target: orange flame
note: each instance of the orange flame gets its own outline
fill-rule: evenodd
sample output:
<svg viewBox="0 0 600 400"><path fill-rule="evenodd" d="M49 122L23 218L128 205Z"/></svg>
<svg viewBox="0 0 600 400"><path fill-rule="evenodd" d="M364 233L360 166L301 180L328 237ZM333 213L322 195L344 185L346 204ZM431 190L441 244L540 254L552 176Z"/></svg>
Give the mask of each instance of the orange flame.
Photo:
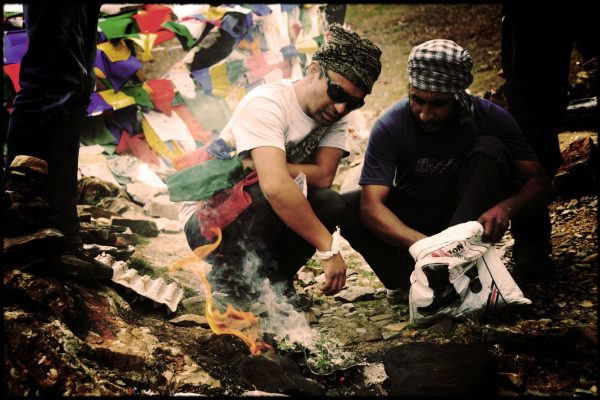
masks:
<svg viewBox="0 0 600 400"><path fill-rule="evenodd" d="M227 334L231 334L236 336L243 340L248 346L251 354L260 354L264 351L275 351L272 347L262 341L259 336L259 319L250 312L238 310L228 303L225 313L213 308L212 301L212 290L202 270L198 268L193 268L192 271L197 274L204 286L206 297L205 315L209 325L216 335ZM196 264L204 259L216 249L222 240L221 228L216 227L212 230L217 236L217 240L213 243L198 247L193 250L193 254L182 259L173 264L170 269L172 272L176 270Z"/></svg>

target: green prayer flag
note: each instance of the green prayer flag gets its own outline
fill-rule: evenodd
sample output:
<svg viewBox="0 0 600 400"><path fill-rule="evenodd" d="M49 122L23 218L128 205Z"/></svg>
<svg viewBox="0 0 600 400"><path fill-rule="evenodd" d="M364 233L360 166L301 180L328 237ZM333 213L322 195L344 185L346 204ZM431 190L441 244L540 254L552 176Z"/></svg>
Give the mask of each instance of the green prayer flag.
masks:
<svg viewBox="0 0 600 400"><path fill-rule="evenodd" d="M232 113L229 108L225 99L219 99L213 96L205 94L203 89L200 87L196 87L196 95L194 99L185 98L185 104L197 120L208 130L216 130L221 131L225 126L231 117Z"/></svg>
<svg viewBox="0 0 600 400"><path fill-rule="evenodd" d="M194 45L195 41L187 27L183 25L173 21L168 21L170 22L163 23L162 26L167 29L175 33L176 35L185 39L181 41L184 48L184 50L189 50Z"/></svg>
<svg viewBox="0 0 600 400"><path fill-rule="evenodd" d="M200 164L194 165L177 172L167 177L166 182L169 192L170 200L175 202L182 201L196 201L208 199L217 192L231 187L242 179L249 170L243 168L242 161L235 156L229 159L212 159Z"/></svg>
<svg viewBox="0 0 600 400"><path fill-rule="evenodd" d="M182 104L185 104L185 100L181 94L177 91L175 92L175 96L171 104L174 106Z"/></svg>
<svg viewBox="0 0 600 400"><path fill-rule="evenodd" d="M156 109L152 101L150 96L142 86L141 83L137 85L133 85L122 88L122 92L131 97L133 97L136 103L137 104L150 110Z"/></svg>
<svg viewBox="0 0 600 400"><path fill-rule="evenodd" d="M132 16L138 12L132 12L99 20L98 24L102 31L106 36L108 40L124 37L129 34L139 32L139 28L132 17Z"/></svg>
<svg viewBox="0 0 600 400"><path fill-rule="evenodd" d="M324 40L324 35L322 34L314 37L313 36L313 40L315 40L320 47L323 44Z"/></svg>
<svg viewBox="0 0 600 400"><path fill-rule="evenodd" d="M107 127L103 114L98 116L89 116L84 119L83 124L83 128L81 129L80 140L84 145L91 145L98 144L102 145L115 143L115 137Z"/></svg>
<svg viewBox="0 0 600 400"><path fill-rule="evenodd" d="M236 82L243 68L243 60L234 60L227 62L227 67L229 80L232 84Z"/></svg>

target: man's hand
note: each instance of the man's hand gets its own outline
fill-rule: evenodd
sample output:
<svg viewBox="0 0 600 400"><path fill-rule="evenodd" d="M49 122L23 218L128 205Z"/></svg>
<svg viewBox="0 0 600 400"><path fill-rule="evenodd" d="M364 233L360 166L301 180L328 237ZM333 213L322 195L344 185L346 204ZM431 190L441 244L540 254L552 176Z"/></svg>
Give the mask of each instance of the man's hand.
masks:
<svg viewBox="0 0 600 400"><path fill-rule="evenodd" d="M500 204L498 204L485 212L476 220L483 226L484 230L482 237L483 242L498 242L502 237L508 228L509 224L509 210Z"/></svg>
<svg viewBox="0 0 600 400"><path fill-rule="evenodd" d="M346 265L340 253L339 253L326 260L321 261L324 271L326 279L324 284L321 290L324 295L332 295L340 291L344 287L346 279Z"/></svg>

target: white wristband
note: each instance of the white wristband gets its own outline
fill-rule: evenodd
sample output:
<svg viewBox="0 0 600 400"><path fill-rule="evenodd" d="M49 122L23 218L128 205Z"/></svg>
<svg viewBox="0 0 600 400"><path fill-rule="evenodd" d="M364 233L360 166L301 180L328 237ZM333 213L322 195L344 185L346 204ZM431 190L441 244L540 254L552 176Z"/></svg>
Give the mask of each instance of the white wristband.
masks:
<svg viewBox="0 0 600 400"><path fill-rule="evenodd" d="M339 253L340 239L341 238L340 233L340 228L336 226L336 230L332 235L333 239L331 249L330 251L324 251L324 252L317 250L316 253L318 257L322 260L326 260L329 259L334 256L334 255Z"/></svg>

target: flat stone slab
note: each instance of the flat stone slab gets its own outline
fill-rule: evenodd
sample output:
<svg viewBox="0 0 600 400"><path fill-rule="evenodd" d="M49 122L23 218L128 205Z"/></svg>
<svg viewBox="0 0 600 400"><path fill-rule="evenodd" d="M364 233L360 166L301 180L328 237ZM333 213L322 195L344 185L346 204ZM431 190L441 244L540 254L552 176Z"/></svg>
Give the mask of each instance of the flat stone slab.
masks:
<svg viewBox="0 0 600 400"><path fill-rule="evenodd" d="M442 344L422 342L415 342L402 345L388 350L384 355L384 361L385 371L390 378L391 396L448 396L460 398L466 397L475 398L492 398L496 392L496 384L498 376L498 362L495 356L484 348L477 345L453 343Z"/></svg>

